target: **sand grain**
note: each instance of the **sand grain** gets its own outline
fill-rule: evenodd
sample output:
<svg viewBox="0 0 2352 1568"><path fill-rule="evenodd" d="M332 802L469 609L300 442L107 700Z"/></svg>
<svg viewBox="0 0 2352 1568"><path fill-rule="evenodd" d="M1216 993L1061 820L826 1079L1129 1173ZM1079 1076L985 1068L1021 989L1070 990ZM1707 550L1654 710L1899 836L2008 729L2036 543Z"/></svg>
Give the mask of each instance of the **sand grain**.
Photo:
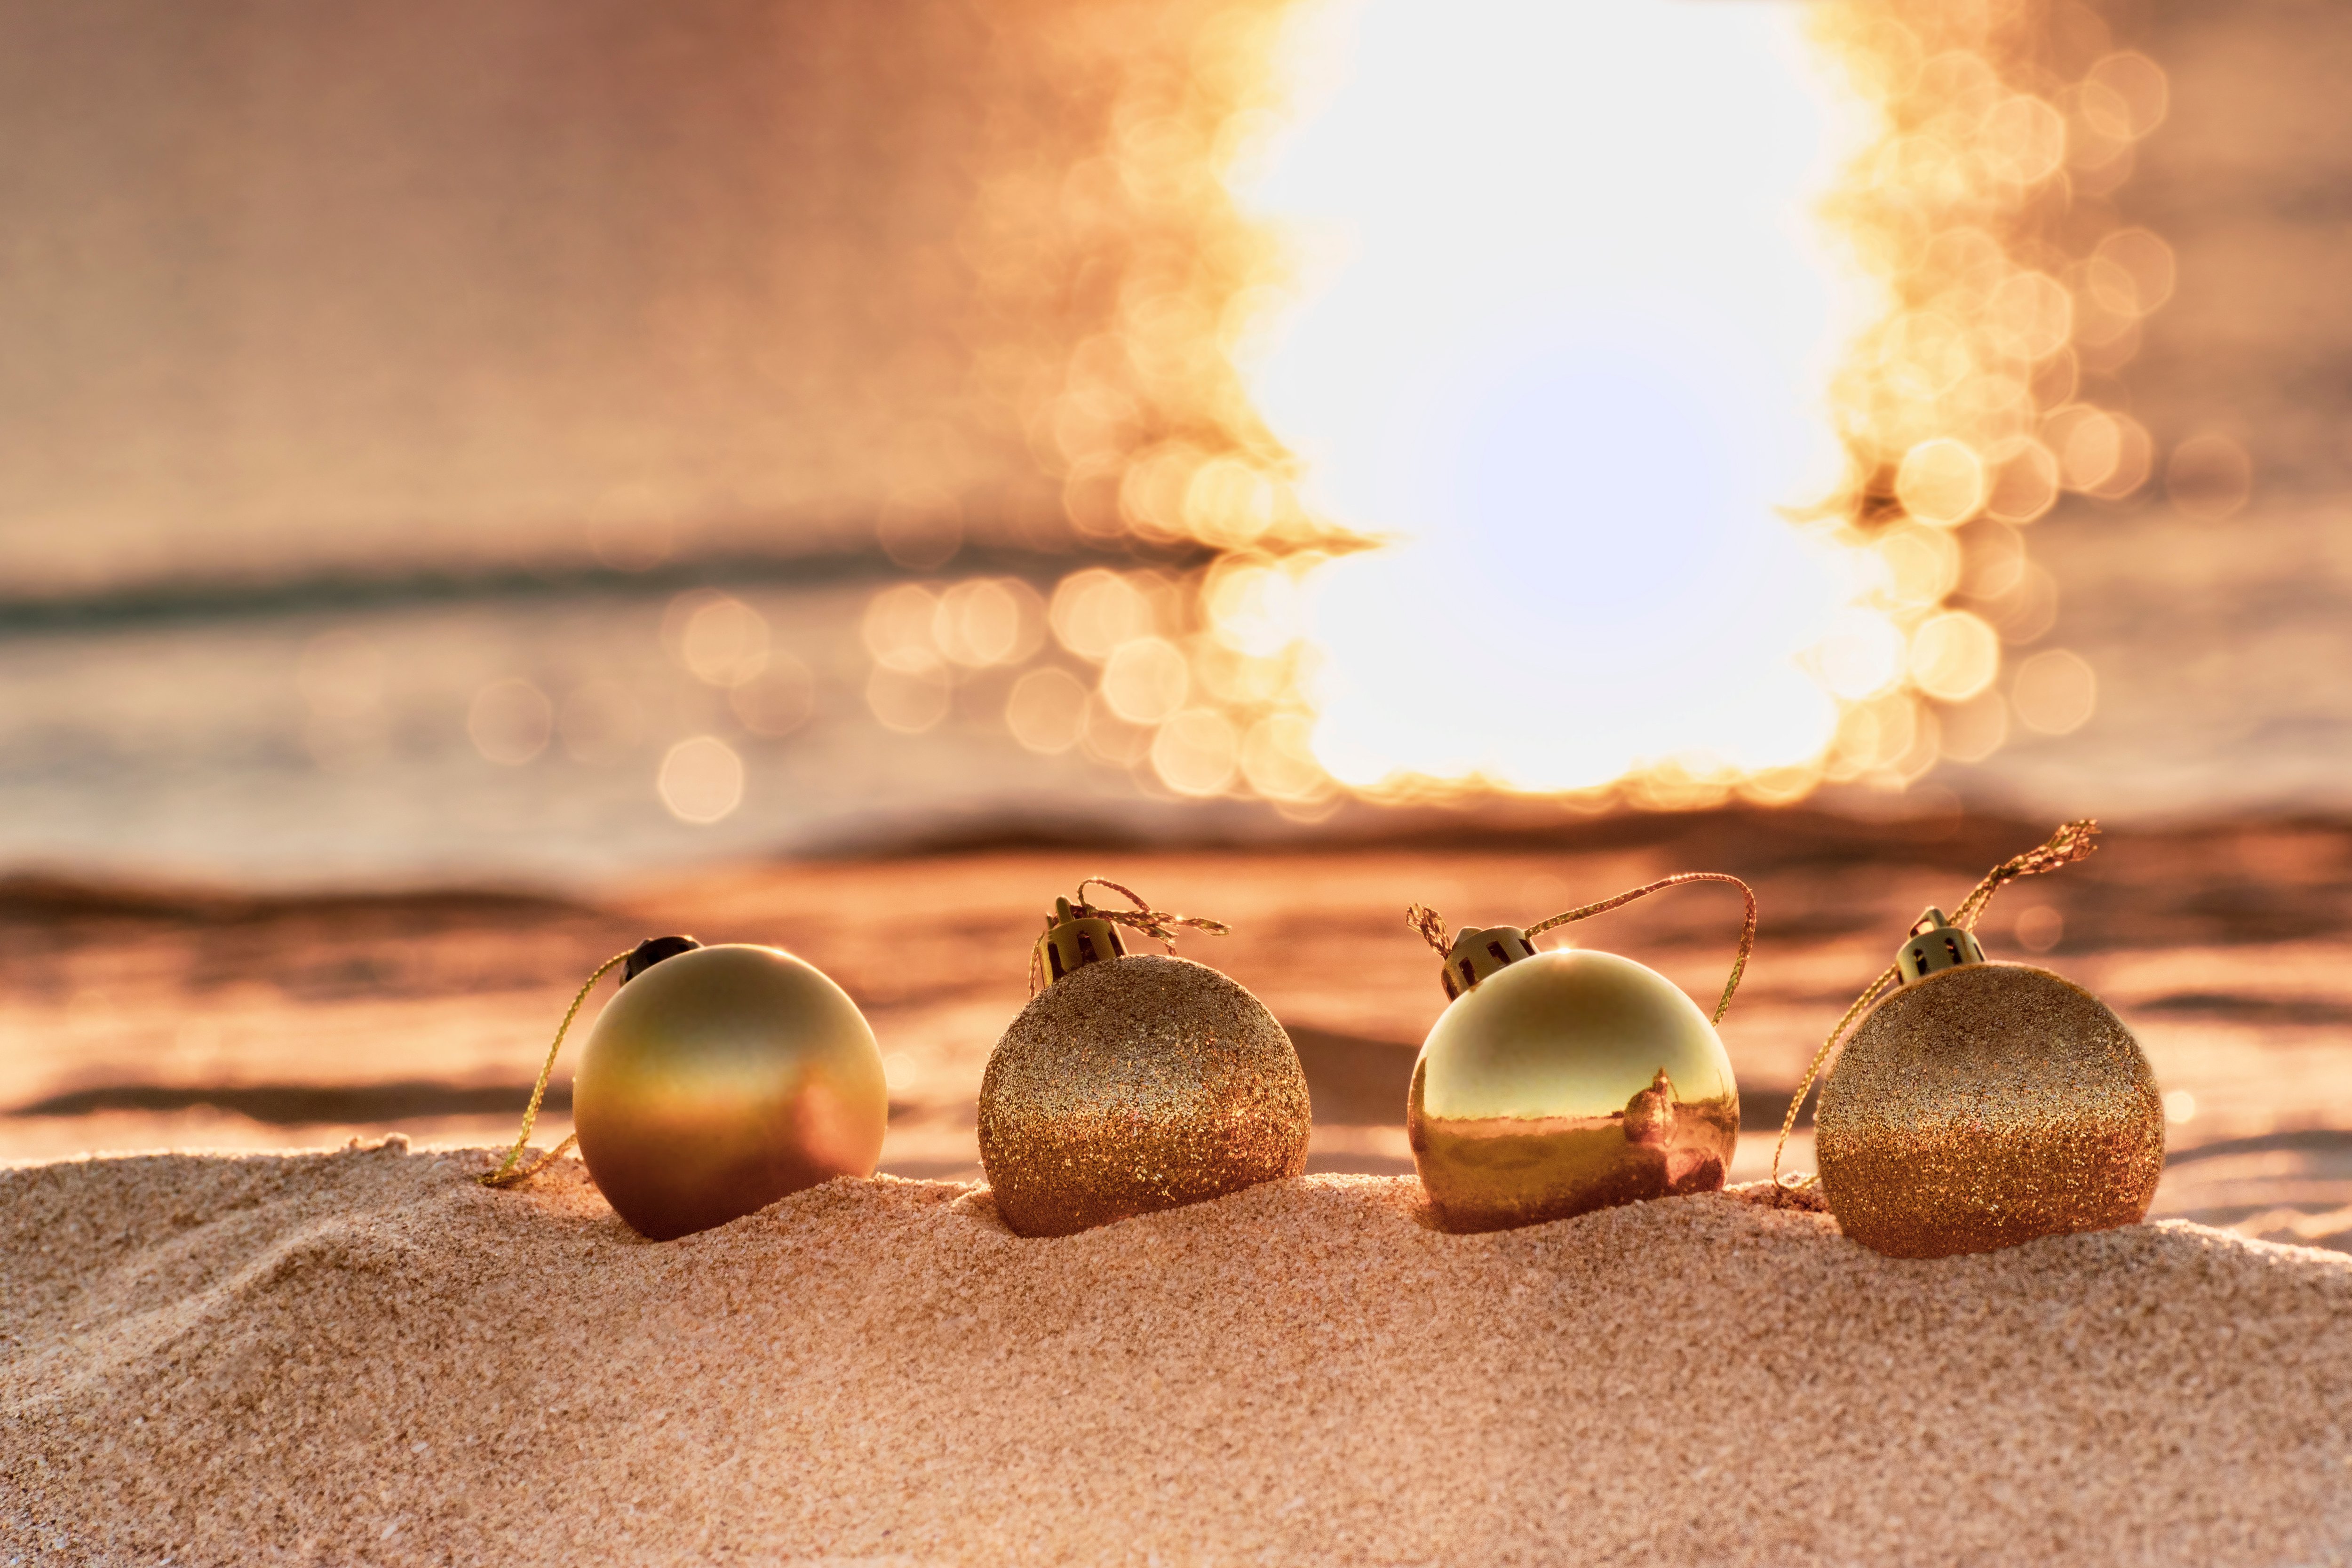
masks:
<svg viewBox="0 0 2352 1568"><path fill-rule="evenodd" d="M1519 1232L1454 1237L1425 1227L1411 1180L1310 1176L1061 1240L1016 1239L995 1221L983 1190L947 1183L833 1183L709 1235L656 1247L626 1232L573 1163L520 1194L471 1185L486 1152L418 1153L399 1142L323 1155L94 1160L0 1173L0 1548L30 1563L1551 1563L2337 1562L2352 1552L2352 1259L2168 1223L1930 1264L1884 1259L1842 1239L1828 1217L1717 1195L1646 1204Z"/></svg>

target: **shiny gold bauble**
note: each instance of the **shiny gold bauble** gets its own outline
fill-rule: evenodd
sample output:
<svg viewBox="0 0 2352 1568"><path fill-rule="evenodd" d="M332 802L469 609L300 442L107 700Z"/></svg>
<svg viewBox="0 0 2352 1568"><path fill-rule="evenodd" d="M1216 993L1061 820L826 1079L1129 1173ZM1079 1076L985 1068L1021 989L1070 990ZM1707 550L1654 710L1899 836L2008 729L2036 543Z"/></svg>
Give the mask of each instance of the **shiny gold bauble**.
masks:
<svg viewBox="0 0 2352 1568"><path fill-rule="evenodd" d="M835 1175L870 1176L879 1156L887 1114L884 1071L873 1033L851 999L822 972L786 952L764 946L717 944L662 959L625 983L594 1023L574 1081L573 1116L583 1155L599 1189L630 1226L657 1241L719 1226Z"/></svg>
<svg viewBox="0 0 2352 1568"><path fill-rule="evenodd" d="M1014 1232L1034 1237L1064 1236L1129 1216L1209 1199L1304 1172L1311 1114L1306 1077L1287 1034L1254 994L1214 969L1181 958L1141 953L1088 963L1053 983L1033 998L1003 1037L986 1069L979 1105L979 1142L998 1214Z"/></svg>
<svg viewBox="0 0 2352 1568"><path fill-rule="evenodd" d="M1737 1089L1728 1057L1705 1014L1672 982L1636 962L1596 951L1558 950L1512 962L1486 975L1449 1005L1426 1039L1415 1066L1408 1101L1408 1131L1420 1177L1445 1226L1459 1231L1486 1231L1541 1223L1636 1200L1718 1189L1736 1147L1739 1125Z"/></svg>
<svg viewBox="0 0 2352 1568"><path fill-rule="evenodd" d="M1822 1089L1816 1118L1817 1157L1823 1194L1845 1235L1885 1255L1919 1258L1994 1250L2041 1237L2130 1225L2145 1217L2164 1164L2164 1115L2155 1076L2131 1033L2099 999L2047 970L2014 963L1974 963L1926 974L1891 993L1856 1028Z"/></svg>

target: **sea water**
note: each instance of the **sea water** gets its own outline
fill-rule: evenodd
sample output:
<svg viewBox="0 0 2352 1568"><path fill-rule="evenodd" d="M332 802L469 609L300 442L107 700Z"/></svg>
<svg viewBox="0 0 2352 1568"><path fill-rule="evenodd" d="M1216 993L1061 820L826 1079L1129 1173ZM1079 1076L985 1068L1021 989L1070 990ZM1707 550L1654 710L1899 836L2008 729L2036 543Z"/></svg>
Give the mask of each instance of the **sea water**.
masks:
<svg viewBox="0 0 2352 1568"><path fill-rule="evenodd" d="M299 595L257 607L131 609L12 628L0 637L0 867L247 884L394 883L515 878L581 882L634 869L819 848L1058 816L1066 825L1172 809L1129 768L1092 759L1082 747L1040 754L1013 742L1003 716L1013 669L941 671L946 699L918 731L884 724L868 699L876 664L859 634L875 581L728 585L765 629L755 677L698 677L677 647L679 611L719 592L621 581L556 589L383 595L372 604L305 603ZM736 783L691 776L734 760Z"/></svg>

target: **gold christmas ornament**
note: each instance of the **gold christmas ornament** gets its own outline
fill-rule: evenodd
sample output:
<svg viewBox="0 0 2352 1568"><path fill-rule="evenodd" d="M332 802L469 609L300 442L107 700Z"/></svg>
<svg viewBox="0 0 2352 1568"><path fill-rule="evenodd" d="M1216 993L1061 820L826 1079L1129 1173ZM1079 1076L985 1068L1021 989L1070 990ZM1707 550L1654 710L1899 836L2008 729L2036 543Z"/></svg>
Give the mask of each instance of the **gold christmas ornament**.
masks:
<svg viewBox="0 0 2352 1568"><path fill-rule="evenodd" d="M870 1176L878 1159L888 1113L884 1072L873 1032L845 992L814 967L780 949L745 944L700 945L688 936L653 939L600 966L567 1011L527 1110L521 1137L487 1184L504 1186L527 1179L569 1147L572 1139L524 1169L516 1170L566 1030L598 978L615 965L625 966L621 988L592 1028L574 1082L574 1135L592 1176L621 1218L650 1239L664 1240L721 1225L835 1175Z"/></svg>
<svg viewBox="0 0 2352 1568"><path fill-rule="evenodd" d="M1077 903L1060 898L1032 952L1032 999L1002 1037L986 1068L979 1106L980 1149L998 1214L1024 1237L1059 1237L1139 1214L1209 1199L1304 1172L1311 1115L1306 1077L1286 1031L1253 994L1213 969L1172 955L1172 937L1181 926L1223 934L1220 923L1154 910L1129 889L1096 877L1079 884ZM1171 955L1125 954L1120 926L1150 934L1171 947ZM1098 910L1084 899L1089 884L1121 892L1136 909Z"/></svg>
<svg viewBox="0 0 2352 1568"><path fill-rule="evenodd" d="M2092 852L2095 822L2065 824L2047 845L1996 867L1949 918L1931 907L1908 934L1894 965L1879 976L1825 1042L1783 1125L1782 1142L1824 1058L1857 1015L1891 984L1894 988L1855 1027L1822 1089L1815 1122L1820 1184L1832 1213L1847 1237L1886 1255L1922 1258L1994 1250L2045 1236L2109 1228L2144 1218L2164 1165L2164 1120L2158 1085L2129 1029L2096 997L2042 967L1988 961L1971 929L1993 893L2009 880L2057 869Z"/></svg>
<svg viewBox="0 0 2352 1568"><path fill-rule="evenodd" d="M1451 1004L1430 1032L1416 1062L1406 1107L1409 1138L1422 1182L1447 1229L1479 1232L1543 1223L1636 1200L1719 1189L1738 1142L1739 1104L1732 1068L1714 1027L1728 1007L1753 944L1757 903L1744 882L1722 873L1684 873L1528 927L1466 929L1447 939L1444 921L1424 906L1412 905L1407 919L1444 958L1441 978ZM1664 976L1633 961L1598 951L1536 951L1533 937L1663 889L1701 880L1737 885L1747 900L1738 957L1711 1019Z"/></svg>

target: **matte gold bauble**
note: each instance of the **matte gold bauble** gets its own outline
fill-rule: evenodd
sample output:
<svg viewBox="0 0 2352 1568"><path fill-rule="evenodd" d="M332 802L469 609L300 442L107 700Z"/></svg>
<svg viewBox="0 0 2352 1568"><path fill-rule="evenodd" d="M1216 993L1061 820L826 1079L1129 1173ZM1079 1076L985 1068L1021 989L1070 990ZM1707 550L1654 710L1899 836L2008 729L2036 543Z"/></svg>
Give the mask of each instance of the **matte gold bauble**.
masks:
<svg viewBox="0 0 2352 1568"><path fill-rule="evenodd" d="M1815 1125L1822 1192L1845 1235L1885 1255L1919 1258L1994 1250L2042 1237L2131 1225L2146 1215L2164 1164L2164 1117L2156 1079L2136 1039L2114 1013L2092 994L2043 968L1972 959L1954 938L1954 962L1909 977L1860 1023L1822 1089ZM1951 928L1937 925L1926 934L1941 940Z"/></svg>
<svg viewBox="0 0 2352 1568"><path fill-rule="evenodd" d="M574 1083L573 1113L581 1151L599 1188L630 1226L657 1241L716 1226L835 1175L870 1176L879 1157L887 1115L886 1079L873 1032L845 992L814 967L774 947L727 944L676 952L641 967L637 964L593 1026Z"/></svg>
<svg viewBox="0 0 2352 1568"><path fill-rule="evenodd" d="M1213 1198L1304 1171L1311 1116L1306 1077L1287 1034L1252 993L1212 968L1171 955L1121 955L1115 930L1083 908L1075 916L1064 901L1059 942L1040 942L1055 979L1032 999L1002 1037L986 1068L979 1107L980 1148L998 1213L1012 1230L1028 1237L1060 1237L1132 1215Z"/></svg>
<svg viewBox="0 0 2352 1568"><path fill-rule="evenodd" d="M1480 977L1448 1005L1427 1037L1413 1071L1407 1111L1410 1141L1420 1176L1441 1219L1450 1230L1483 1231L1542 1223L1638 1200L1720 1188L1740 1128L1737 1091L1728 1057L1706 1015L1664 976L1632 960L1601 952L1567 950L1520 956ZM1462 940L1531 948L1515 928L1463 932Z"/></svg>

